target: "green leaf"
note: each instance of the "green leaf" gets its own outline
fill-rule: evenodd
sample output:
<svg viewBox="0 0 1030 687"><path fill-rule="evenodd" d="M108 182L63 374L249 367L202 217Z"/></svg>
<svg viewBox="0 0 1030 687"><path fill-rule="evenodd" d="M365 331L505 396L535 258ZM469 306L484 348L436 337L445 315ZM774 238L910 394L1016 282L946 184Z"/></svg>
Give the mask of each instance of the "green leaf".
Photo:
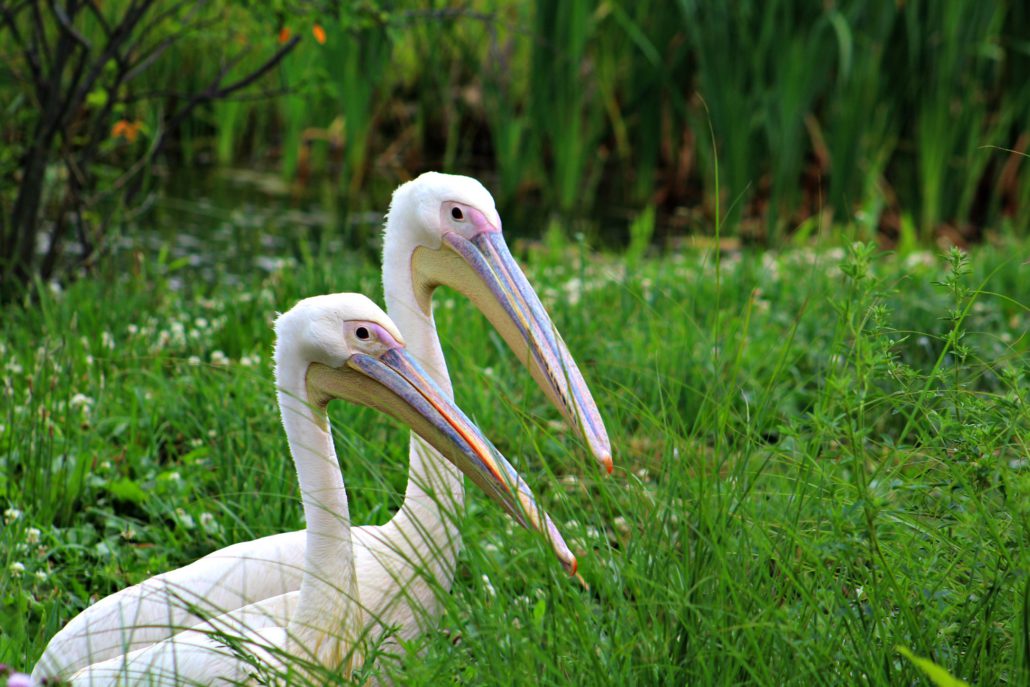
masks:
<svg viewBox="0 0 1030 687"><path fill-rule="evenodd" d="M134 481L127 478L123 478L113 482L107 486L108 491L116 500L127 501L138 504L146 500L147 496L146 492Z"/></svg>
<svg viewBox="0 0 1030 687"><path fill-rule="evenodd" d="M89 93L86 98L86 103L89 107L96 108L101 108L105 106L109 98L107 90L103 88L97 88Z"/></svg>
<svg viewBox="0 0 1030 687"><path fill-rule="evenodd" d="M542 627L547 607L546 601L544 598L540 598L535 605L533 611L533 624L538 630Z"/></svg>
<svg viewBox="0 0 1030 687"><path fill-rule="evenodd" d="M929 678L932 683L938 687L970 687L969 683L966 682L953 676L945 669L929 659L917 656L905 647L897 646L894 648L900 653L907 658Z"/></svg>

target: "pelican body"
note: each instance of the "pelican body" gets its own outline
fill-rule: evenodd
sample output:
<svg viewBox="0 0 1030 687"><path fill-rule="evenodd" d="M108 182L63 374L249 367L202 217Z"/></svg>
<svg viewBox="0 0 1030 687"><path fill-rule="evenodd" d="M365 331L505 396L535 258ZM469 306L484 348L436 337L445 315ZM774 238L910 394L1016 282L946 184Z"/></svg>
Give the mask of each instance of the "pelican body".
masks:
<svg viewBox="0 0 1030 687"><path fill-rule="evenodd" d="M280 411L300 483L306 521L305 550L297 601L286 624L254 628L217 618L209 625L192 628L149 646L85 666L70 678L73 685L158 684L232 684L267 677L316 681L333 672L347 676L362 654L359 642L367 621L360 599L346 493L325 410L332 399L344 399L381 410L405 423L448 461L486 487L489 494L524 525L543 532L566 567L575 568L575 560L548 516L539 509L525 482L482 433L447 397L405 349L402 336L386 315L368 299L356 294L338 294L304 300L277 320L276 371ZM160 584L160 576L147 582Z"/></svg>
<svg viewBox="0 0 1030 687"><path fill-rule="evenodd" d="M454 396L432 313L432 296L439 286L449 286L466 296L491 323L607 472L612 470L610 443L599 411L575 361L533 289L506 247L492 196L476 179L428 172L396 189L384 229L383 281L386 306L413 357L449 401ZM69 675L87 664L90 657L110 657L162 641L184 627L211 621L215 615L230 628L278 626L290 618L298 603L306 535L303 531L275 535L225 548L166 576L156 585L143 584L111 596L101 613L88 608L52 639L33 674ZM439 611L439 593L450 589L461 541L456 521L464 500L462 473L414 432L410 441L409 478L402 507L387 525L352 529L353 551L361 605L371 622L365 636L384 653L431 627ZM497 487L481 473L471 475L474 482L489 493ZM203 590L183 602L182 590ZM87 642L93 653L86 655L82 648Z"/></svg>

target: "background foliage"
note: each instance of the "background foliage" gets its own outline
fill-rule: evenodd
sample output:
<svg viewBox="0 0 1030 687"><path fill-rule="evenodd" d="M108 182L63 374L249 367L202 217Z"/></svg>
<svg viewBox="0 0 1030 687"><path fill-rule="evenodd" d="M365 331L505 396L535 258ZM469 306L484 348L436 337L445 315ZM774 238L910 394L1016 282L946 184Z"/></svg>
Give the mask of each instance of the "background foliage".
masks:
<svg viewBox="0 0 1030 687"><path fill-rule="evenodd" d="M56 49L69 33L52 7L28 0L6 3L0 95L6 112L0 127L3 216L9 220L29 163L46 156L45 201L28 230L52 235L71 210L61 201L89 176L88 188L71 199L72 210L85 205L80 238L121 226L122 174L144 174L156 160L175 177L198 165L256 165L277 168L298 194L313 184L343 209L382 208L395 183L430 168L474 173L489 181L506 216L557 211L567 218L599 216L616 226L654 206L658 211L658 237L710 232L718 204L728 232L776 246L791 235L847 233L909 246L938 237L960 244L993 231L1025 233L1030 222L1030 177L1024 157L1030 142L1030 9L1022 2L851 0L823 3L782 0L750 2L571 0L567 2L290 3L162 2L127 0L70 2L75 33L100 57L111 36L103 29L144 6L145 40L127 41L122 59L137 66L130 79L98 80L71 109L61 130L45 152L33 149L33 135L46 93L32 87L31 36ZM92 141L96 153L63 168L56 162L84 141ZM118 61L98 59L99 74L118 74ZM247 89L224 89L257 72ZM287 55L262 70L284 45Z"/></svg>

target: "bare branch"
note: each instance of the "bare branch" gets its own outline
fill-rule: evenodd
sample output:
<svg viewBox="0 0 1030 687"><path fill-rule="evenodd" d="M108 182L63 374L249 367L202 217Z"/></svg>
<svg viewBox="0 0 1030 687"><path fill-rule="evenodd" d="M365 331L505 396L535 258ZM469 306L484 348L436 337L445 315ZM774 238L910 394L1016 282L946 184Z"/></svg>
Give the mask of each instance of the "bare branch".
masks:
<svg viewBox="0 0 1030 687"><path fill-rule="evenodd" d="M139 58L128 67L124 82L129 83L147 68L169 48L185 36L195 31L218 25L222 19L216 17L205 21L197 21L193 23L184 23L180 31L163 39L156 44L144 50L140 50L138 46L143 42L139 39L134 45L129 47L128 52L141 52L143 56ZM189 13L194 14L196 8Z"/></svg>
<svg viewBox="0 0 1030 687"><path fill-rule="evenodd" d="M156 14L150 22L140 28L136 32L136 40L134 45L130 46L130 51L136 49L154 29L158 27L167 19L175 15L185 6L190 6L190 10L182 19L183 27L179 34L184 34L189 30L196 27L189 25L190 20L202 8L208 4L209 0L197 0L193 3L188 0L182 0L182 1L174 3L164 11Z"/></svg>
<svg viewBox="0 0 1030 687"><path fill-rule="evenodd" d="M51 2L51 9L56 17L61 27L65 31L82 47L87 51L92 51L92 44L73 26L68 16L63 7L57 2ZM77 9L72 10L77 12Z"/></svg>
<svg viewBox="0 0 1030 687"><path fill-rule="evenodd" d="M46 71L50 70L51 64L48 60L49 54L49 50L41 50L41 46L46 46L45 28L42 16L39 11L39 6L37 2L30 3L32 9L33 23L32 45L35 52L41 56L41 67Z"/></svg>
<svg viewBox="0 0 1030 687"><path fill-rule="evenodd" d="M87 6L100 25L106 37L110 38L111 32L110 26L96 2L96 0L87 0Z"/></svg>
<svg viewBox="0 0 1030 687"><path fill-rule="evenodd" d="M218 99L224 98L251 85L280 63L285 56L299 43L300 37L295 36L277 50L266 62L248 75L229 85L222 87L220 82L232 65L222 70L219 75L206 89L194 95L188 103L170 117L166 125L166 131L171 131L176 127L199 105Z"/></svg>
<svg viewBox="0 0 1030 687"><path fill-rule="evenodd" d="M41 66L36 51L26 43L18 29L15 17L24 8L27 2L20 7L12 9L3 8L3 21L7 24L19 50L26 58L31 75L32 81L37 93L37 98L40 98L45 87L41 72Z"/></svg>

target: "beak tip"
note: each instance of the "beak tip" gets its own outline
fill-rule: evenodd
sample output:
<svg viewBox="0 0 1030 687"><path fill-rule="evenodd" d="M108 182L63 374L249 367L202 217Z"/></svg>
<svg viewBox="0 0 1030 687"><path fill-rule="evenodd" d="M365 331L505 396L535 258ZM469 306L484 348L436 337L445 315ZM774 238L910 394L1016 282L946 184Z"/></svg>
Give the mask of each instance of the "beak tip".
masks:
<svg viewBox="0 0 1030 687"><path fill-rule="evenodd" d="M606 452L599 456L600 461L604 467L608 475L612 474L614 467L613 460L610 452Z"/></svg>
<svg viewBox="0 0 1030 687"><path fill-rule="evenodd" d="M575 577L577 573L578 569L578 562L574 555L572 556L570 562L567 563L566 568L568 572L570 577Z"/></svg>

